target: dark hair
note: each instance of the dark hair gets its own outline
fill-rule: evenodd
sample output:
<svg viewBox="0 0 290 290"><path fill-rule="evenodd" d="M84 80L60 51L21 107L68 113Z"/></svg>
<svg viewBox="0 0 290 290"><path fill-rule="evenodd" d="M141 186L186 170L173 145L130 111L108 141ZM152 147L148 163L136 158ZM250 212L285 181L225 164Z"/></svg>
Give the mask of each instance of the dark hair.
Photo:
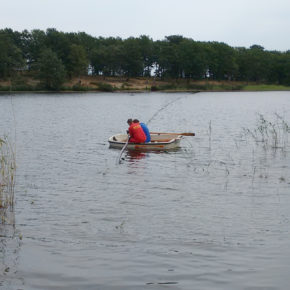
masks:
<svg viewBox="0 0 290 290"><path fill-rule="evenodd" d="M139 120L138 119L134 119L133 122L135 123L139 123Z"/></svg>
<svg viewBox="0 0 290 290"><path fill-rule="evenodd" d="M130 117L127 121L128 124L131 124L132 123L132 119Z"/></svg>

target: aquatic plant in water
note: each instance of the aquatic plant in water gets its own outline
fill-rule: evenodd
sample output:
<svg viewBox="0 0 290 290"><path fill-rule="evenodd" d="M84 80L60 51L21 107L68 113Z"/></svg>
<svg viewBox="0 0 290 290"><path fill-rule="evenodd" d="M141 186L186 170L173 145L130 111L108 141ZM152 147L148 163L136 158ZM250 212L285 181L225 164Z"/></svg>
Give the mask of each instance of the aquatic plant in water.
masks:
<svg viewBox="0 0 290 290"><path fill-rule="evenodd" d="M14 199L15 177L16 166L15 151L12 147L7 136L0 138L0 216L2 225L3 224L12 222L9 219L9 212L12 212L14 207Z"/></svg>
<svg viewBox="0 0 290 290"><path fill-rule="evenodd" d="M288 142L288 135L290 132L290 128L288 124L283 117L276 113L275 114L275 120L271 121L267 120L262 114L258 114L259 117L257 121L257 127L252 130L247 128L243 128L244 135L249 136L254 139L257 144L262 144L266 150L268 148L278 149L276 148L286 149Z"/></svg>

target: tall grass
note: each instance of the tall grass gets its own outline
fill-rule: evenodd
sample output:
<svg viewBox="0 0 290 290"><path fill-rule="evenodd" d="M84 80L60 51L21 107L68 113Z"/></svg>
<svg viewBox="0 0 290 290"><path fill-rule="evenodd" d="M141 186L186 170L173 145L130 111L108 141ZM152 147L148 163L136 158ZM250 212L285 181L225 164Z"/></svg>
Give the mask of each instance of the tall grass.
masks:
<svg viewBox="0 0 290 290"><path fill-rule="evenodd" d="M14 193L15 183L16 163L15 152L8 137L4 136L2 139L0 136L0 218L2 224L10 223L9 216L9 212L13 212L14 206Z"/></svg>

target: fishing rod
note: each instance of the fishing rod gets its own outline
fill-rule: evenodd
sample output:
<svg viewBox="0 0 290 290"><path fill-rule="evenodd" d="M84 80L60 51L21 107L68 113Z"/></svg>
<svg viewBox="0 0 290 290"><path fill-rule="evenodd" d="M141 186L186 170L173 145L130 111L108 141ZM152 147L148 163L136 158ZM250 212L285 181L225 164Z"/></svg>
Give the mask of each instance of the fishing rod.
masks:
<svg viewBox="0 0 290 290"><path fill-rule="evenodd" d="M182 96L178 98L174 100L173 100L162 107L154 113L152 117L148 120L146 124L148 125L159 113L165 109L170 105L185 97L186 96Z"/></svg>
<svg viewBox="0 0 290 290"><path fill-rule="evenodd" d="M119 155L118 162L119 165L121 162L121 157L123 153L127 147L130 139L130 138L129 134L128 137L127 141L123 147Z"/></svg>

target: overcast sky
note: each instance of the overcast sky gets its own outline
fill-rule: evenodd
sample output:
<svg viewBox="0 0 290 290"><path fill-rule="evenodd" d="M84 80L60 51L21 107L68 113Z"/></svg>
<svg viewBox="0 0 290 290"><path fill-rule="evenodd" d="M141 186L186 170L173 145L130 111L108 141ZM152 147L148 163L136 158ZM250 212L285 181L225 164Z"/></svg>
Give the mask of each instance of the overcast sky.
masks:
<svg viewBox="0 0 290 290"><path fill-rule="evenodd" d="M141 35L147 35L155 40L171 35L180 35L199 41L213 41L224 42L234 47L240 46L249 47L254 44L259 44L267 50L276 50L283 51L290 50L290 0L163 0L27 0L0 0L0 28L11 28L18 31L25 30L55 28L60 31L69 32L85 32L96 37L100 36L107 37L111 36L125 38L132 36L137 37Z"/></svg>

